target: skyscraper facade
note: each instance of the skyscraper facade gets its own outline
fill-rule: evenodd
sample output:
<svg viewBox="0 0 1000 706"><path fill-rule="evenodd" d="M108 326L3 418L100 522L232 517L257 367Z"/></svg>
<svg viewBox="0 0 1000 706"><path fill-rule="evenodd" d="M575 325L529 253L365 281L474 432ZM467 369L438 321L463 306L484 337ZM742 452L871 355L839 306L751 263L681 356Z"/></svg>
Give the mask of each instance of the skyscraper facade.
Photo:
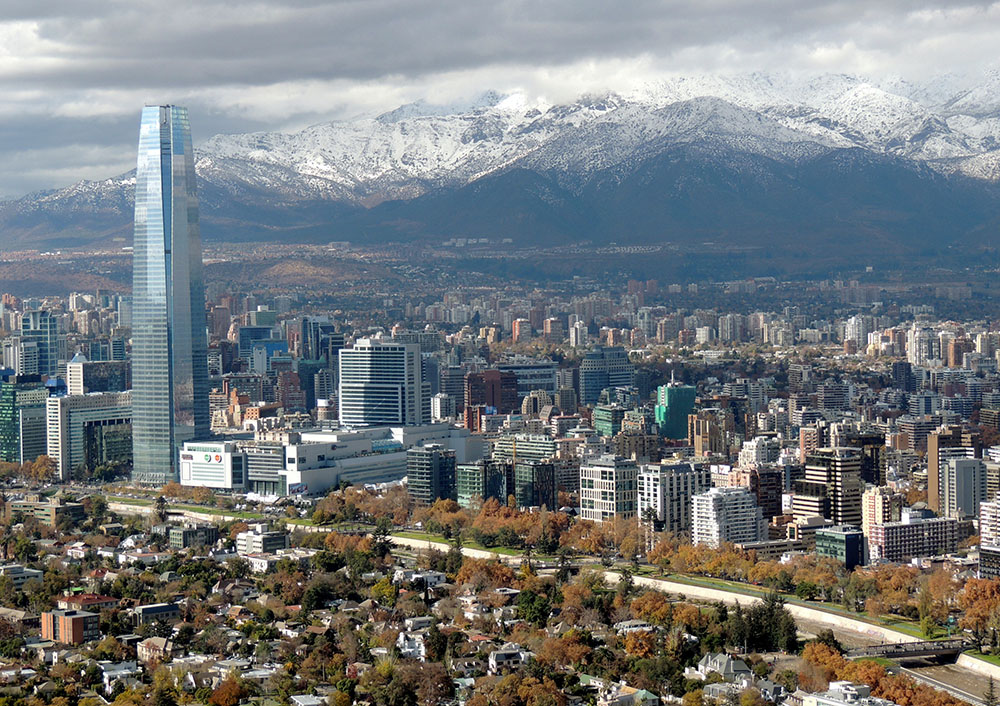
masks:
<svg viewBox="0 0 1000 706"><path fill-rule="evenodd" d="M133 393L134 481L158 486L177 478L177 452L183 442L209 435L209 421L205 301L194 161L187 109L174 106L147 106L142 111L136 176L133 275Z"/></svg>
<svg viewBox="0 0 1000 706"><path fill-rule="evenodd" d="M40 310L25 312L22 318L20 335L23 342L33 343L37 346L38 374L52 377L58 375L59 347L59 338L58 321L49 311Z"/></svg>
<svg viewBox="0 0 1000 706"><path fill-rule="evenodd" d="M688 426L688 415L694 411L696 392L695 387L672 382L657 388L657 402L654 409L655 417L659 432L663 436L673 439L682 439L687 436Z"/></svg>
<svg viewBox="0 0 1000 706"><path fill-rule="evenodd" d="M420 345L415 343L396 343L363 338L356 341L354 347L339 350L339 391L340 421L343 426L418 425L430 422L430 403L429 384L422 379Z"/></svg>
<svg viewBox="0 0 1000 706"><path fill-rule="evenodd" d="M590 406L597 402L602 390L608 387L625 387L633 385L634 375L634 367L623 347L602 346L587 352L580 364L580 402Z"/></svg>

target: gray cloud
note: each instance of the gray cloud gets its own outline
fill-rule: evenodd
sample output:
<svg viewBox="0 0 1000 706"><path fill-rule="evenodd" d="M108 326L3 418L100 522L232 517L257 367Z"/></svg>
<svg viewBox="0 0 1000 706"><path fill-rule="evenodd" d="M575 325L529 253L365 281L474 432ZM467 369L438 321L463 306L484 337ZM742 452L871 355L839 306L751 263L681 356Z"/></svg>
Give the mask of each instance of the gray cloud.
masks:
<svg viewBox="0 0 1000 706"><path fill-rule="evenodd" d="M217 132L292 128L318 121L386 110L419 97L445 101L489 88L516 89L555 98L587 90L615 89L669 72L695 73L778 69L900 75L920 79L932 73L977 71L993 61L1000 30L1000 3L904 0L816 2L780 0L765 3L725 0L675 2L572 0L333 0L154 2L143 0L51 0L42 3L0 2L0 195L10 196L83 178L108 176L131 166L138 108L145 102L179 102L191 106L196 141Z"/></svg>

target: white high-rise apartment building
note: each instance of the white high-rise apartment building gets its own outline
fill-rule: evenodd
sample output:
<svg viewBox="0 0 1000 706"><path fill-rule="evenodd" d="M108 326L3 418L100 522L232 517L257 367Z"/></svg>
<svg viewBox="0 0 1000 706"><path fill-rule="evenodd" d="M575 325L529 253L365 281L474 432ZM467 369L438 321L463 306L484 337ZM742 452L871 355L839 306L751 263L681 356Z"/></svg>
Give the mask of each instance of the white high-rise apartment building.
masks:
<svg viewBox="0 0 1000 706"><path fill-rule="evenodd" d="M934 357L933 330L926 328L914 324L911 328L907 330L906 339L906 347L907 359L912 365L919 366L925 365Z"/></svg>
<svg viewBox="0 0 1000 706"><path fill-rule="evenodd" d="M648 508L655 513L655 525L657 529L676 534L690 535L691 527L691 497L711 489L711 469L704 465L681 463L679 464L644 464L638 471L638 510L640 519L646 520Z"/></svg>
<svg viewBox="0 0 1000 706"><path fill-rule="evenodd" d="M849 318L845 323L844 341L855 341L860 349L867 344L868 334L873 330L871 317L856 315Z"/></svg>
<svg viewBox="0 0 1000 706"><path fill-rule="evenodd" d="M39 364L39 351L37 342L24 340L19 337L14 336L3 340L3 366L14 370L16 375L36 375L40 373Z"/></svg>
<svg viewBox="0 0 1000 706"><path fill-rule="evenodd" d="M1000 546L1000 499L996 499L980 504L979 520L980 546L986 546L996 547Z"/></svg>
<svg viewBox="0 0 1000 706"><path fill-rule="evenodd" d="M588 337L588 330L586 325L581 321L577 321L569 328L569 338L570 346L575 347L583 347L587 345Z"/></svg>
<svg viewBox="0 0 1000 706"><path fill-rule="evenodd" d="M638 467L634 461L606 454L582 464L580 468L580 518L598 522L611 521L618 517L625 519L635 518L637 511L637 485Z"/></svg>
<svg viewBox="0 0 1000 706"><path fill-rule="evenodd" d="M729 487L727 488L714 488L692 498L692 541L694 545L703 544L717 548L726 543L746 543L762 541L767 538L767 526L761 510L754 497L746 487Z"/></svg>
<svg viewBox="0 0 1000 706"><path fill-rule="evenodd" d="M739 468L753 468L776 463L780 455L781 449L781 442L773 437L759 436L745 442L740 449L738 460Z"/></svg>
<svg viewBox="0 0 1000 706"><path fill-rule="evenodd" d="M372 339L359 339L352 348L339 350L339 417L341 425L346 427L369 426L407 426L425 424L430 421L430 384L422 379L420 344L388 342Z"/></svg>
<svg viewBox="0 0 1000 706"><path fill-rule="evenodd" d="M438 393L431 398L431 414L432 422L438 422L444 420L454 419L456 416L456 399L447 393Z"/></svg>

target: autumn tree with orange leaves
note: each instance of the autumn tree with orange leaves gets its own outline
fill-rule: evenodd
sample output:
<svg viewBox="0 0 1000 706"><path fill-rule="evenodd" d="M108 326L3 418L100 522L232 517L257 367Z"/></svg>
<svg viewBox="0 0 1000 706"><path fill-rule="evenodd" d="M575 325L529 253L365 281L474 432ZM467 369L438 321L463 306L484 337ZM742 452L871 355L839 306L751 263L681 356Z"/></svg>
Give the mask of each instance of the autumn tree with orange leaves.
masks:
<svg viewBox="0 0 1000 706"><path fill-rule="evenodd" d="M960 627L972 631L977 641L982 644L985 638L987 631L1000 617L1000 580L990 579L969 579L959 595L959 607L965 612L959 622Z"/></svg>
<svg viewBox="0 0 1000 706"><path fill-rule="evenodd" d="M804 665L799 677L802 688L808 691L822 690L831 681L835 679L867 684L873 696L889 700L901 706L961 706L962 702L946 693L916 682L905 674L891 675L879 664L871 660L848 661L834 649L823 643L813 642L807 645L802 654Z"/></svg>

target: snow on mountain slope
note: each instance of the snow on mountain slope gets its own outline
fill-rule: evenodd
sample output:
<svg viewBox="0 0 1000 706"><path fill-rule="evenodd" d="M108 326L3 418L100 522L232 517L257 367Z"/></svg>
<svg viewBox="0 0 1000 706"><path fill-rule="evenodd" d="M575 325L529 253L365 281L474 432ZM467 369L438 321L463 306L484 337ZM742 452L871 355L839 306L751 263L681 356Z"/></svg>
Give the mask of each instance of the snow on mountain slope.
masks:
<svg viewBox="0 0 1000 706"><path fill-rule="evenodd" d="M554 175L563 187L578 193L592 174L611 169L626 170L663 152L684 145L697 145L704 155L714 149L759 156L790 165L837 149L852 148L926 164L945 173L960 173L978 179L1000 181L1000 73L994 71L978 76L946 76L914 82L895 77L878 80L841 74L760 73L704 76L667 76L630 92L587 95L566 104L488 91L466 102L440 106L418 101L375 117L317 124L295 133L262 133L216 136L199 145L197 167L202 181L203 200L210 211L215 202L288 204L309 201L331 201L370 207L387 200L410 199L442 187L455 188L517 166ZM132 197L131 174L112 179L80 183L56 192L29 196L0 206L6 214L60 209L67 212L128 210Z"/></svg>
<svg viewBox="0 0 1000 706"><path fill-rule="evenodd" d="M624 95L585 96L570 104L548 105L517 95L485 94L466 109L417 103L370 119L319 124L293 134L268 133L215 137L201 145L199 167L205 177L236 188L265 189L290 198L328 198L369 203L395 198L409 198L439 186L457 186L516 164L543 170L568 171L578 175L634 159L663 146L699 140L719 140L730 146L775 158L793 161L823 149L855 147L942 165L948 172L958 169L978 178L992 178L979 157L997 148L998 120L990 111L999 104L997 75L989 73L982 84L969 88L954 78L955 91L891 79L879 84L857 76L757 74L665 78Z"/></svg>

